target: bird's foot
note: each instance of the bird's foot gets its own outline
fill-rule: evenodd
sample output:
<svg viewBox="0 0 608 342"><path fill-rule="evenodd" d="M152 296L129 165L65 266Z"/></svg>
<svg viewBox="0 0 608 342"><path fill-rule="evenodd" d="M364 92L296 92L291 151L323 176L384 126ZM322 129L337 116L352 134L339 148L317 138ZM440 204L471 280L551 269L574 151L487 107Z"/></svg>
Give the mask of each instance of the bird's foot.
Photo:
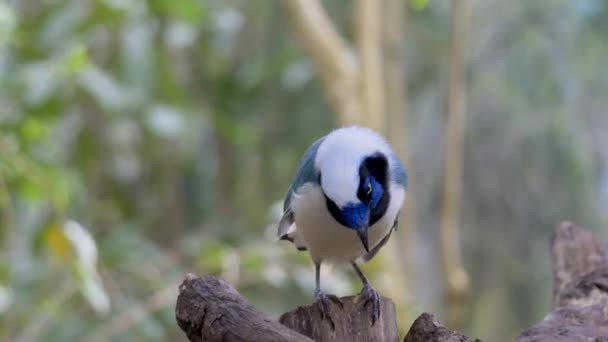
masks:
<svg viewBox="0 0 608 342"><path fill-rule="evenodd" d="M364 307L370 305L372 312L371 316L372 322L372 327L380 317L381 311L381 301L380 296L373 286L368 283L363 286L363 288L359 294L360 298L364 301Z"/></svg>
<svg viewBox="0 0 608 342"><path fill-rule="evenodd" d="M342 310L343 304L339 298L335 295L330 294L330 295L325 294L322 290L317 290L315 294L317 307L318 307L320 314L322 320L325 319L330 323L332 330L335 330L335 325L330 313L329 306L329 302L331 301L338 305Z"/></svg>

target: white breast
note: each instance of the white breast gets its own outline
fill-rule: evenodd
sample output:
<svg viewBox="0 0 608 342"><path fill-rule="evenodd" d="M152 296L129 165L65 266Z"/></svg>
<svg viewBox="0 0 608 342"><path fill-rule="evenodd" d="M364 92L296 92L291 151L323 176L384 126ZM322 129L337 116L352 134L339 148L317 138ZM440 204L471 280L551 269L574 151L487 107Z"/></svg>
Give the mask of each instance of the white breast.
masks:
<svg viewBox="0 0 608 342"><path fill-rule="evenodd" d="M366 254L365 250L355 231L339 224L328 211L325 198L319 186L310 183L303 186L294 194L291 203L291 207L294 213L296 227L294 237L298 245L303 245L308 249L315 262L350 262ZM405 192L402 187L392 184L391 189L391 202L384 216L368 229L368 238L370 250L389 232L402 205L405 197Z"/></svg>

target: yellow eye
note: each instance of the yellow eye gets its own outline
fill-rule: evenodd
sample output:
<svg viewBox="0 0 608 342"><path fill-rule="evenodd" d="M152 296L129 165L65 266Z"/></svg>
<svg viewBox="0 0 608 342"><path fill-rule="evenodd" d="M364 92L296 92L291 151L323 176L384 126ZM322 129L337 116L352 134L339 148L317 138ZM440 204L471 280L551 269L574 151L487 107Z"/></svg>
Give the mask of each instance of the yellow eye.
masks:
<svg viewBox="0 0 608 342"><path fill-rule="evenodd" d="M371 183L368 183L367 196L371 195L372 191L372 187Z"/></svg>

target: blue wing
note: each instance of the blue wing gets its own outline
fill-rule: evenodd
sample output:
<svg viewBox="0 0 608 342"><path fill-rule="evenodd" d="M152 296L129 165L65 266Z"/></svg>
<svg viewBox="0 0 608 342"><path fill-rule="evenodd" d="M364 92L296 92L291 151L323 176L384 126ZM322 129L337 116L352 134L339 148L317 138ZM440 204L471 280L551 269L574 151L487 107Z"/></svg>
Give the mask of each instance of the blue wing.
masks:
<svg viewBox="0 0 608 342"><path fill-rule="evenodd" d="M298 190L302 186L307 183L311 182L319 184L319 175L315 168L315 160L318 149L324 138L324 136L316 141L308 148L299 162L296 174L288 191L284 200L284 211L286 211L289 207L293 192Z"/></svg>
<svg viewBox="0 0 608 342"><path fill-rule="evenodd" d="M324 136L316 141L309 147L300 161L298 167L296 174L284 200L284 213L279 223L278 232L278 237L282 239L291 240L287 233L294 221L294 217L290 205L293 193L306 183L312 182L317 184L320 182L319 175L315 168L315 160L318 149L324 138Z"/></svg>
<svg viewBox="0 0 608 342"><path fill-rule="evenodd" d="M398 157L392 152L390 157L392 162L392 166L391 173L393 180L407 189L408 185L408 177L407 172L405 168Z"/></svg>

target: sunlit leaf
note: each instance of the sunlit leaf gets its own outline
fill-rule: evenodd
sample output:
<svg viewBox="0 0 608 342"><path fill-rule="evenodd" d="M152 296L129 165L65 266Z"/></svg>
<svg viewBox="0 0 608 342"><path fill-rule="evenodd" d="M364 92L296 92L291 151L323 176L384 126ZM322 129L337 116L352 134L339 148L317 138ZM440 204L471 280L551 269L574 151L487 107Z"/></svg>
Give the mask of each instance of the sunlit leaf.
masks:
<svg viewBox="0 0 608 342"><path fill-rule="evenodd" d="M133 16L140 16L145 13L146 9L146 2L143 0L104 0L100 2L106 5L110 9L114 11L123 12Z"/></svg>
<svg viewBox="0 0 608 342"><path fill-rule="evenodd" d="M73 76L78 74L82 70L86 67L89 62L89 58L88 53L86 47L82 44L78 44L71 49L65 61L64 60L62 71L68 76Z"/></svg>
<svg viewBox="0 0 608 342"><path fill-rule="evenodd" d="M50 193L50 199L54 207L57 211L62 212L67 209L70 201L70 194L73 186L69 178L70 175L66 175L56 169L53 173L52 186L52 190Z"/></svg>
<svg viewBox="0 0 608 342"><path fill-rule="evenodd" d="M70 242L66 236L62 225L54 223L46 231L45 238L46 236L46 244L51 252L53 254L59 257L64 258L70 255L72 251L72 247Z"/></svg>
<svg viewBox="0 0 608 342"><path fill-rule="evenodd" d="M206 12L205 2L197 0L184 0L177 2L171 2L164 0L148 0L149 4L153 11L157 13L168 14L178 19L179 19L194 23L199 23L205 20Z"/></svg>
<svg viewBox="0 0 608 342"><path fill-rule="evenodd" d="M37 142L43 139L46 135L48 131L48 126L46 125L40 120L34 117L28 117L24 122L21 128L23 138L28 142Z"/></svg>
<svg viewBox="0 0 608 342"><path fill-rule="evenodd" d="M250 249L242 252L241 258L242 262L243 269L247 271L247 272L251 272L258 273L263 270L267 263L266 258L260 253Z"/></svg>
<svg viewBox="0 0 608 342"><path fill-rule="evenodd" d="M419 11L424 10L427 6L429 2L429 0L410 0L410 4L411 8L417 11Z"/></svg>
<svg viewBox="0 0 608 342"><path fill-rule="evenodd" d="M40 186L33 179L23 178L25 177L20 177L17 183L19 193L24 199L29 201L36 202L43 200L43 192Z"/></svg>
<svg viewBox="0 0 608 342"><path fill-rule="evenodd" d="M198 259L198 266L206 272L211 273L218 273L222 271L225 248L226 248L222 242L217 240L207 240L202 242Z"/></svg>
<svg viewBox="0 0 608 342"><path fill-rule="evenodd" d="M6 282L10 274L10 269L8 263L8 262L4 263L0 263L0 283Z"/></svg>

